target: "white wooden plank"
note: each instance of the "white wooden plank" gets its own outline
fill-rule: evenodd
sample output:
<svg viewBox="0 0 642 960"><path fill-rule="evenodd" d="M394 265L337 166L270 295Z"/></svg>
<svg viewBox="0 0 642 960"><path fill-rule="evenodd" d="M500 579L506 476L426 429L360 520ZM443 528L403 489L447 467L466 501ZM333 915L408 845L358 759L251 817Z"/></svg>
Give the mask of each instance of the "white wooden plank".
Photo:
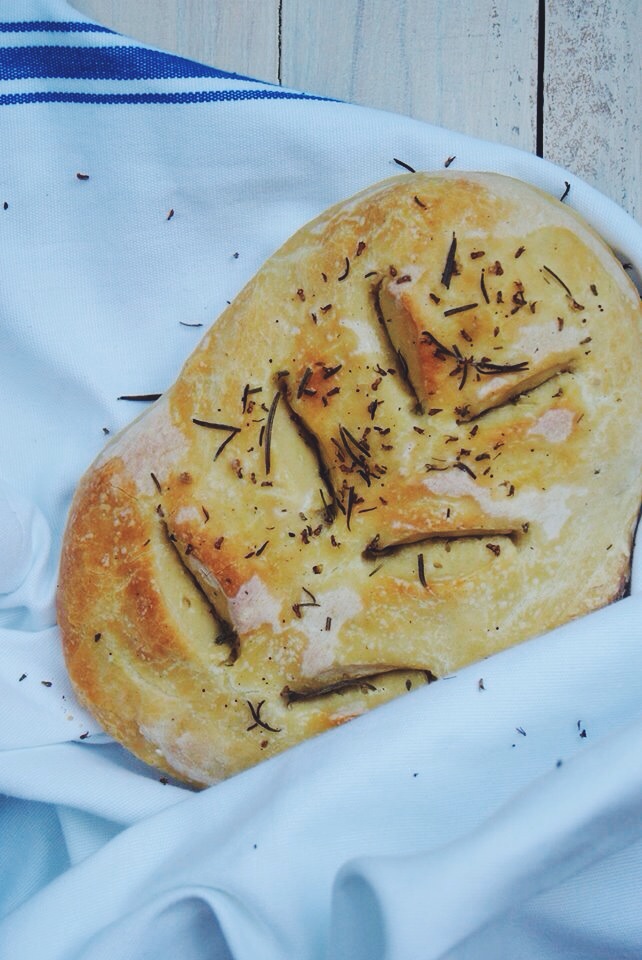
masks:
<svg viewBox="0 0 642 960"><path fill-rule="evenodd" d="M315 4L305 0L282 0L282 58L281 75L283 84L405 114L477 136L534 151L536 142L538 0L448 0L327 0Z"/></svg>
<svg viewBox="0 0 642 960"><path fill-rule="evenodd" d="M639 0L563 0L547 0L544 102L544 155L570 169L617 202L638 219L642 220L642 144L641 129L642 107L642 10Z"/></svg>
<svg viewBox="0 0 642 960"><path fill-rule="evenodd" d="M156 0L152 2L133 0L73 0L74 7L102 24L148 44L227 70L271 82L278 82L278 49L279 0Z"/></svg>

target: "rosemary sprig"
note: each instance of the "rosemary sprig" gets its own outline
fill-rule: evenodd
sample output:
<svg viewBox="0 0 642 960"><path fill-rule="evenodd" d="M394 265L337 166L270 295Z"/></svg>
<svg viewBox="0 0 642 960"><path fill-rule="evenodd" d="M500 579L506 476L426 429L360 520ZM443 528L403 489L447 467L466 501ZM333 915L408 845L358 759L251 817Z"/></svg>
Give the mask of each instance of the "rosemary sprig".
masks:
<svg viewBox="0 0 642 960"><path fill-rule="evenodd" d="M222 431L228 431L229 435L225 439L220 445L216 451L213 459L216 460L228 443L232 440L234 436L240 432L240 428L227 424L212 422L193 417L192 422L197 425L211 429Z"/></svg>
<svg viewBox="0 0 642 960"><path fill-rule="evenodd" d="M246 728L249 731L257 727L261 727L270 732L281 732L282 728L275 728L261 718L261 711L265 703L265 700L261 700L255 706L251 701L247 700L247 704L254 722Z"/></svg>
<svg viewBox="0 0 642 960"><path fill-rule="evenodd" d="M455 234L453 232L452 241L450 245L441 279L442 285L449 289L452 278L455 273L456 266L455 255L456 257L457 242Z"/></svg>
<svg viewBox="0 0 642 960"><path fill-rule="evenodd" d="M514 363L495 363L485 356L477 360L473 355L464 356L455 344L450 348L446 347L430 331L423 331L422 336L426 342L430 343L436 348L435 355L440 359L452 359L455 363L455 367L450 376L460 376L459 390L463 389L467 380L468 371L471 367L480 374L493 376L518 372L522 372L528 369L528 361L521 361Z"/></svg>
<svg viewBox="0 0 642 960"><path fill-rule="evenodd" d="M277 391L274 396L270 408L265 429L264 438L265 468L266 475L270 475L271 465L271 443L273 423L281 393Z"/></svg>

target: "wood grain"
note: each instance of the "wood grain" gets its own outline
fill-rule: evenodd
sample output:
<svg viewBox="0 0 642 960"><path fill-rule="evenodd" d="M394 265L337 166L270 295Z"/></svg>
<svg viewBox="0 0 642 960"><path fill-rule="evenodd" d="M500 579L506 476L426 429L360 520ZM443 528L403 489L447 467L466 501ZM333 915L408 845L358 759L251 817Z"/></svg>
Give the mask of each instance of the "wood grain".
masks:
<svg viewBox="0 0 642 960"><path fill-rule="evenodd" d="M282 0L282 82L287 85L413 116L445 127L533 151L536 141L537 35L537 0L525 0L519 3L496 0L450 0L449 4L436 0L347 0L335 3L312 4L291 0Z"/></svg>
<svg viewBox="0 0 642 960"><path fill-rule="evenodd" d="M73 7L104 25L151 45L227 70L274 83L278 82L279 60L279 0L153 0L74 0Z"/></svg>
<svg viewBox="0 0 642 960"><path fill-rule="evenodd" d="M642 9L638 0L611 0L607 3L582 0L547 0L543 129L544 133L544 155L570 169L617 202L640 220L642 216L642 61L640 54L642 43Z"/></svg>

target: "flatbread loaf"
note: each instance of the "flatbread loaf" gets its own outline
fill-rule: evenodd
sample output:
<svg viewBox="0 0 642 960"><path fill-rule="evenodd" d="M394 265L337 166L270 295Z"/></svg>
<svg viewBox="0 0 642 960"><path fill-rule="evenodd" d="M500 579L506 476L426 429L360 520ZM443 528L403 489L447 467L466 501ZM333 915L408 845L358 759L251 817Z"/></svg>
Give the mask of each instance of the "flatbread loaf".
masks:
<svg viewBox="0 0 642 960"><path fill-rule="evenodd" d="M612 252L567 205L509 177L448 171L397 176L339 204L296 233L257 273L192 352L175 384L106 447L79 484L67 521L57 607L66 660L77 695L110 734L143 760L193 785L209 785L409 690L611 602L626 591L633 534L641 498L642 402L639 386L642 354L640 297Z"/></svg>

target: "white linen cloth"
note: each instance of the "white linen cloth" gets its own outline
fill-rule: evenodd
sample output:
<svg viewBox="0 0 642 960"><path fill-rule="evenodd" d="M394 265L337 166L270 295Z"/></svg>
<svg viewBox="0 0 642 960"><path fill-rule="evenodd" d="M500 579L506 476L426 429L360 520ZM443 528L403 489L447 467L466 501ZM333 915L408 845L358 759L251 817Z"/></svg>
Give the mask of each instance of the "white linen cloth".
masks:
<svg viewBox="0 0 642 960"><path fill-rule="evenodd" d="M466 669L201 793L167 782L112 742L75 701L62 662L54 608L57 562L65 516L76 481L106 440L143 408L118 396L163 392L209 324L271 252L298 227L340 198L402 170L395 157L419 169L452 168L494 170L522 178L567 199L641 275L642 229L619 208L565 171L529 155L404 118L254 82L155 51L94 25L62 0L1 0L0 32L0 958L10 960L140 960L179 956L187 960L562 960L642 957L642 572L637 562L630 596L610 607Z"/></svg>

